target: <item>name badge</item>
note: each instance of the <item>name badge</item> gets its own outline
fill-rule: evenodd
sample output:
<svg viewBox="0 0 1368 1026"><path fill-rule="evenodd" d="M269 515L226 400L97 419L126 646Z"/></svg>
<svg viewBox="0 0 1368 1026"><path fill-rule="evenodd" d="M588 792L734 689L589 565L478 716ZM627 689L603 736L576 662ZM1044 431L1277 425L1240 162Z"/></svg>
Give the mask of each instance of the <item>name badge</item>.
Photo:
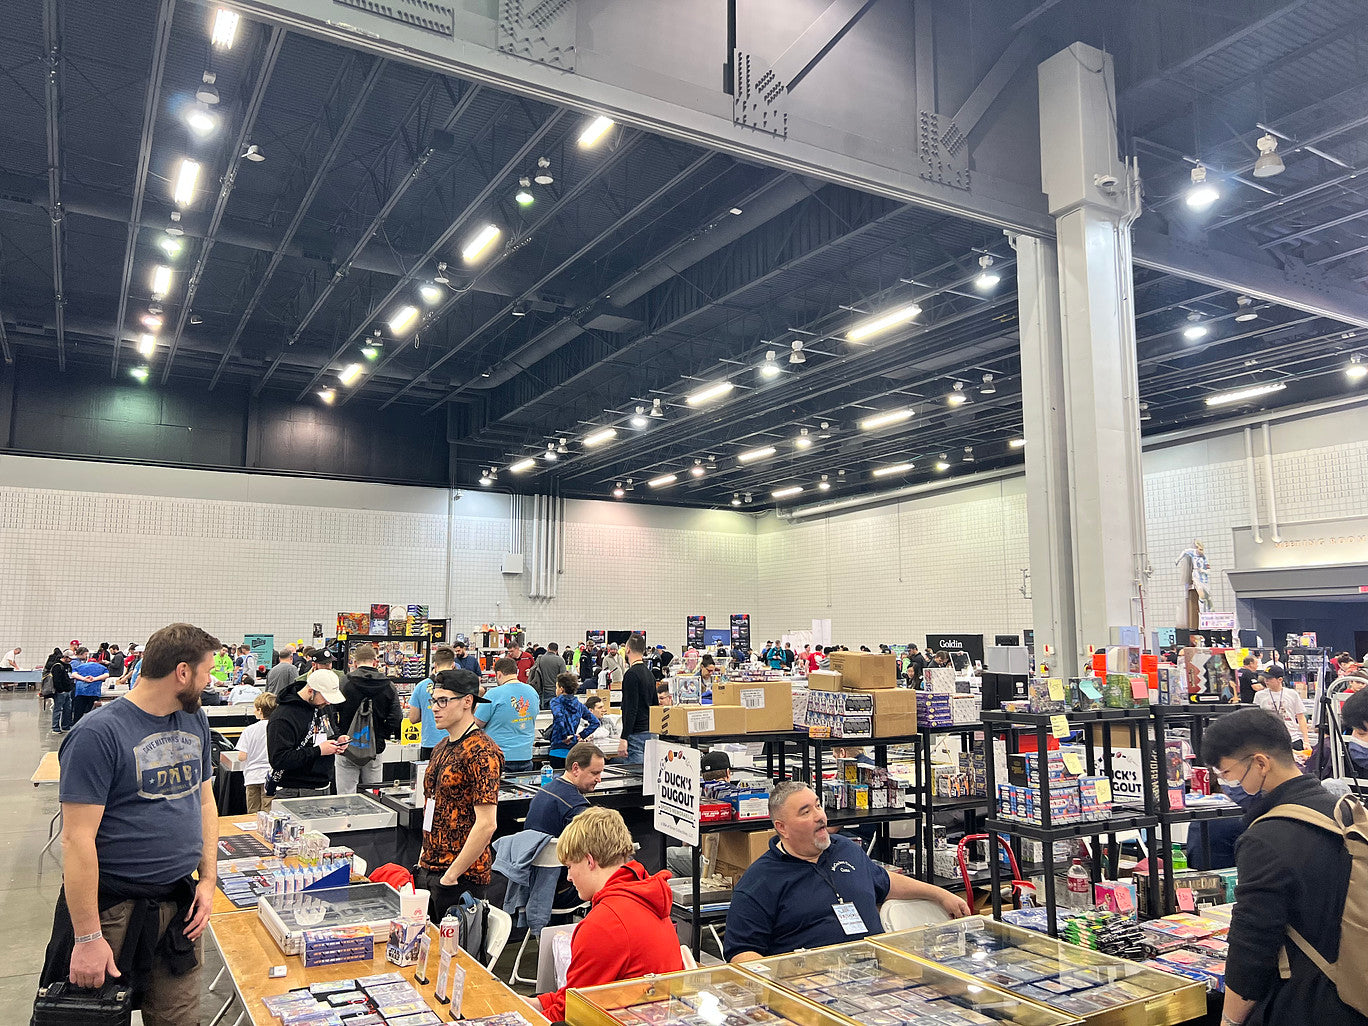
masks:
<svg viewBox="0 0 1368 1026"><path fill-rule="evenodd" d="M868 930L857 907L853 903L839 902L832 906L840 924L847 935L861 935L866 934Z"/></svg>
<svg viewBox="0 0 1368 1026"><path fill-rule="evenodd" d="M321 746L324 741L328 740L328 736L326 731L318 731L313 736L313 745L322 747Z"/></svg>
<svg viewBox="0 0 1368 1026"><path fill-rule="evenodd" d="M425 805L422 829L424 833L430 833L433 825L435 813L435 799L427 798Z"/></svg>

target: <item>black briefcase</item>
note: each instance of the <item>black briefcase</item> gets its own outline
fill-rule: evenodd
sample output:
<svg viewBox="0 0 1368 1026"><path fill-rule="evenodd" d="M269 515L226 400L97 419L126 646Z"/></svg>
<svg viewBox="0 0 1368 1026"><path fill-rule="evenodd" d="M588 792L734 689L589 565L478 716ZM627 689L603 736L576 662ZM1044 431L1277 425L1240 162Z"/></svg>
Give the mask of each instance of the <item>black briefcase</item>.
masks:
<svg viewBox="0 0 1368 1026"><path fill-rule="evenodd" d="M129 1026L133 1004L132 990L126 984L108 981L97 990L76 987L66 982L55 982L39 990L35 1002L30 1026Z"/></svg>

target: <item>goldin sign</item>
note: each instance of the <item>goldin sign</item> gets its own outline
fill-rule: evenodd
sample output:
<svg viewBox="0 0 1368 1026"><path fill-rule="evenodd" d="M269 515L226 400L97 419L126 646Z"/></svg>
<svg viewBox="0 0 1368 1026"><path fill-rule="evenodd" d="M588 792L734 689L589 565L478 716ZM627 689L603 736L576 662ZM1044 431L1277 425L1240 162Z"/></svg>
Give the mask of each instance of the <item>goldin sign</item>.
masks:
<svg viewBox="0 0 1368 1026"><path fill-rule="evenodd" d="M939 633L928 633L926 638L928 650L953 652L958 651L964 652L972 661L981 662L984 658L984 640L982 635Z"/></svg>

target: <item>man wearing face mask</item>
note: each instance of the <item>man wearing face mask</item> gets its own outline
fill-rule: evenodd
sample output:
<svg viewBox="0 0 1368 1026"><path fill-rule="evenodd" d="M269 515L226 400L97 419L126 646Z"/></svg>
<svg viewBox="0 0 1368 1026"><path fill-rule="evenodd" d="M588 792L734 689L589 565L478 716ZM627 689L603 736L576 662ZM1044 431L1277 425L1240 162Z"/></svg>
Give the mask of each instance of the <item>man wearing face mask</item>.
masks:
<svg viewBox="0 0 1368 1026"><path fill-rule="evenodd" d="M1341 1001L1334 984L1287 934L1293 928L1331 965L1340 957L1340 929L1350 877L1350 857L1342 838L1326 829L1279 815L1285 809L1332 816L1336 799L1313 778L1302 774L1294 761L1288 730L1277 715L1256 707L1220 716L1205 729L1202 756L1226 789L1239 788L1253 796L1246 820L1247 828L1235 851L1238 879L1230 930L1222 1025L1310 1023L1365 1024L1368 1020ZM1291 973L1284 979L1279 970L1279 952L1285 950Z"/></svg>
<svg viewBox="0 0 1368 1026"><path fill-rule="evenodd" d="M776 834L767 851L747 870L733 892L724 939L724 954L729 962L742 962L804 948L819 947L882 933L878 906L888 898L935 900L952 918L967 916L970 911L964 900L941 888L898 874L891 874L872 861L857 842L828 832L825 812L811 787L794 780L775 785L768 805Z"/></svg>
<svg viewBox="0 0 1368 1026"><path fill-rule="evenodd" d="M345 701L337 674L330 669L315 669L306 677L286 686L275 711L268 720L267 742L270 765L279 776L275 798L290 798L328 794L333 777L334 756L344 751L350 738L338 735L331 706L340 705Z"/></svg>

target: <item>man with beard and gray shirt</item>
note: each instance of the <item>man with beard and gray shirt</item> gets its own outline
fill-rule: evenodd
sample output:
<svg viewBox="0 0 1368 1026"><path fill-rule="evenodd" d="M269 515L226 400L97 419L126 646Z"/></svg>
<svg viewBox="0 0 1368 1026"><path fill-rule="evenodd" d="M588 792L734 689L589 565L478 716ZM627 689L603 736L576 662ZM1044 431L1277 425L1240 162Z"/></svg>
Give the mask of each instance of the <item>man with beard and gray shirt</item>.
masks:
<svg viewBox="0 0 1368 1026"><path fill-rule="evenodd" d="M265 690L278 697L288 686L298 679L299 671L293 662L295 651L294 646L287 646L276 653L276 662L267 675L265 685Z"/></svg>
<svg viewBox="0 0 1368 1026"><path fill-rule="evenodd" d="M560 675L568 671L564 659L559 655L557 642L548 644L546 651L538 656L530 673L528 681L538 692L541 709L549 708L551 700L557 693L557 681Z"/></svg>

